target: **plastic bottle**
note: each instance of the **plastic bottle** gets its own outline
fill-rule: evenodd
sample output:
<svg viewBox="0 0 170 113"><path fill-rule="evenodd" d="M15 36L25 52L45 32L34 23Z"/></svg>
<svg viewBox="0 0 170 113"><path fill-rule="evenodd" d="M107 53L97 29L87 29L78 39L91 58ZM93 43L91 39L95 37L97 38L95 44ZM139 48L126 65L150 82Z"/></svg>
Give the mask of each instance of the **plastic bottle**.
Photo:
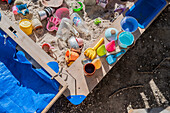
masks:
<svg viewBox="0 0 170 113"><path fill-rule="evenodd" d="M81 31L85 33L83 34L89 35L89 31L86 25L82 19L77 13L73 13L71 16L71 19L76 27Z"/></svg>
<svg viewBox="0 0 170 113"><path fill-rule="evenodd" d="M57 32L56 37L61 38L65 41L66 40L71 37L69 36L72 34L73 34L77 37L79 37L79 34L72 25L74 23L69 19L67 18L63 18L61 21L60 25Z"/></svg>

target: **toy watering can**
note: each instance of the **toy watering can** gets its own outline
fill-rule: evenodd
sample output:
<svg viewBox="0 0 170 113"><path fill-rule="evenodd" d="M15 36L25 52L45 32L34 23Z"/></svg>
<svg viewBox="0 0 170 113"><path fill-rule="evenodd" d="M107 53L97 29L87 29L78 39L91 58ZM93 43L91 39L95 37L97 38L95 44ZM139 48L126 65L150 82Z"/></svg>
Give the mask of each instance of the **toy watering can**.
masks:
<svg viewBox="0 0 170 113"><path fill-rule="evenodd" d="M116 62L117 61L117 57L118 57L125 53L126 52L123 48L120 52L115 55L112 54L107 56L106 61L109 62L107 63L111 65L112 64Z"/></svg>

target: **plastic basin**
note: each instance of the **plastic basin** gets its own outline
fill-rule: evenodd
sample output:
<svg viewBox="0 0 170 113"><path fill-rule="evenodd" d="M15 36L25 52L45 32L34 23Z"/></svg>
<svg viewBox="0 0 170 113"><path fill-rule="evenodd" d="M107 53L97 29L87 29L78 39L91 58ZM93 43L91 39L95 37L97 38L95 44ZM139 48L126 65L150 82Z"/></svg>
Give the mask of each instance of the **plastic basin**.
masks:
<svg viewBox="0 0 170 113"><path fill-rule="evenodd" d="M144 29L154 18L162 9L166 4L167 2L164 0L138 0L126 13L125 15L127 16L131 16L135 18L136 18L136 19L138 22L140 28Z"/></svg>

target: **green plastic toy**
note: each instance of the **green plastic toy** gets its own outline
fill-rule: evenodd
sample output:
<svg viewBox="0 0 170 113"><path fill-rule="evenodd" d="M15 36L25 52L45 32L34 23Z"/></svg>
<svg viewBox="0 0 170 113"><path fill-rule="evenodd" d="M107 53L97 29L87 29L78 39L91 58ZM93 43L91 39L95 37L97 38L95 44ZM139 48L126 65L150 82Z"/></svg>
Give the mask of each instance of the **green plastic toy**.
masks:
<svg viewBox="0 0 170 113"><path fill-rule="evenodd" d="M73 8L73 11L78 12L82 10L83 8L83 4L81 2L77 2L80 6L80 8Z"/></svg>
<svg viewBox="0 0 170 113"><path fill-rule="evenodd" d="M96 18L94 22L94 24L98 25L98 24L102 22L97 18Z"/></svg>
<svg viewBox="0 0 170 113"><path fill-rule="evenodd" d="M97 50L97 55L101 57L106 55L107 51L104 44L100 46Z"/></svg>

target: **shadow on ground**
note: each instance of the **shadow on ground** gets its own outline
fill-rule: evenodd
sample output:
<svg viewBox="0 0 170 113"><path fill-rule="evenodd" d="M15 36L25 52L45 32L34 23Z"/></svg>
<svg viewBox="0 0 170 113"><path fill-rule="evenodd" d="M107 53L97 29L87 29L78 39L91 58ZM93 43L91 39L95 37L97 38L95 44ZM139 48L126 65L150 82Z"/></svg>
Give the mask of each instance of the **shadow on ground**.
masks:
<svg viewBox="0 0 170 113"><path fill-rule="evenodd" d="M88 113L118 113L127 113L127 108L130 104L134 109L142 108L146 108L144 102L140 94L143 91L148 99L149 106L153 108L154 107L166 107L170 103L164 103L158 104L155 98L151 88L148 82L153 79L155 83L168 102L170 101L170 61L168 57L170 57L170 5L161 14L152 24L138 40L135 46L128 51L113 68L107 75L88 96L81 105L75 106L73 105L63 96L57 101L49 111L49 113L56 113L60 112L67 113L67 112L72 113L81 113L79 112ZM112 95L109 99L109 97L114 91L124 87L140 84L144 86L140 88L134 88L121 91L115 95Z"/></svg>

